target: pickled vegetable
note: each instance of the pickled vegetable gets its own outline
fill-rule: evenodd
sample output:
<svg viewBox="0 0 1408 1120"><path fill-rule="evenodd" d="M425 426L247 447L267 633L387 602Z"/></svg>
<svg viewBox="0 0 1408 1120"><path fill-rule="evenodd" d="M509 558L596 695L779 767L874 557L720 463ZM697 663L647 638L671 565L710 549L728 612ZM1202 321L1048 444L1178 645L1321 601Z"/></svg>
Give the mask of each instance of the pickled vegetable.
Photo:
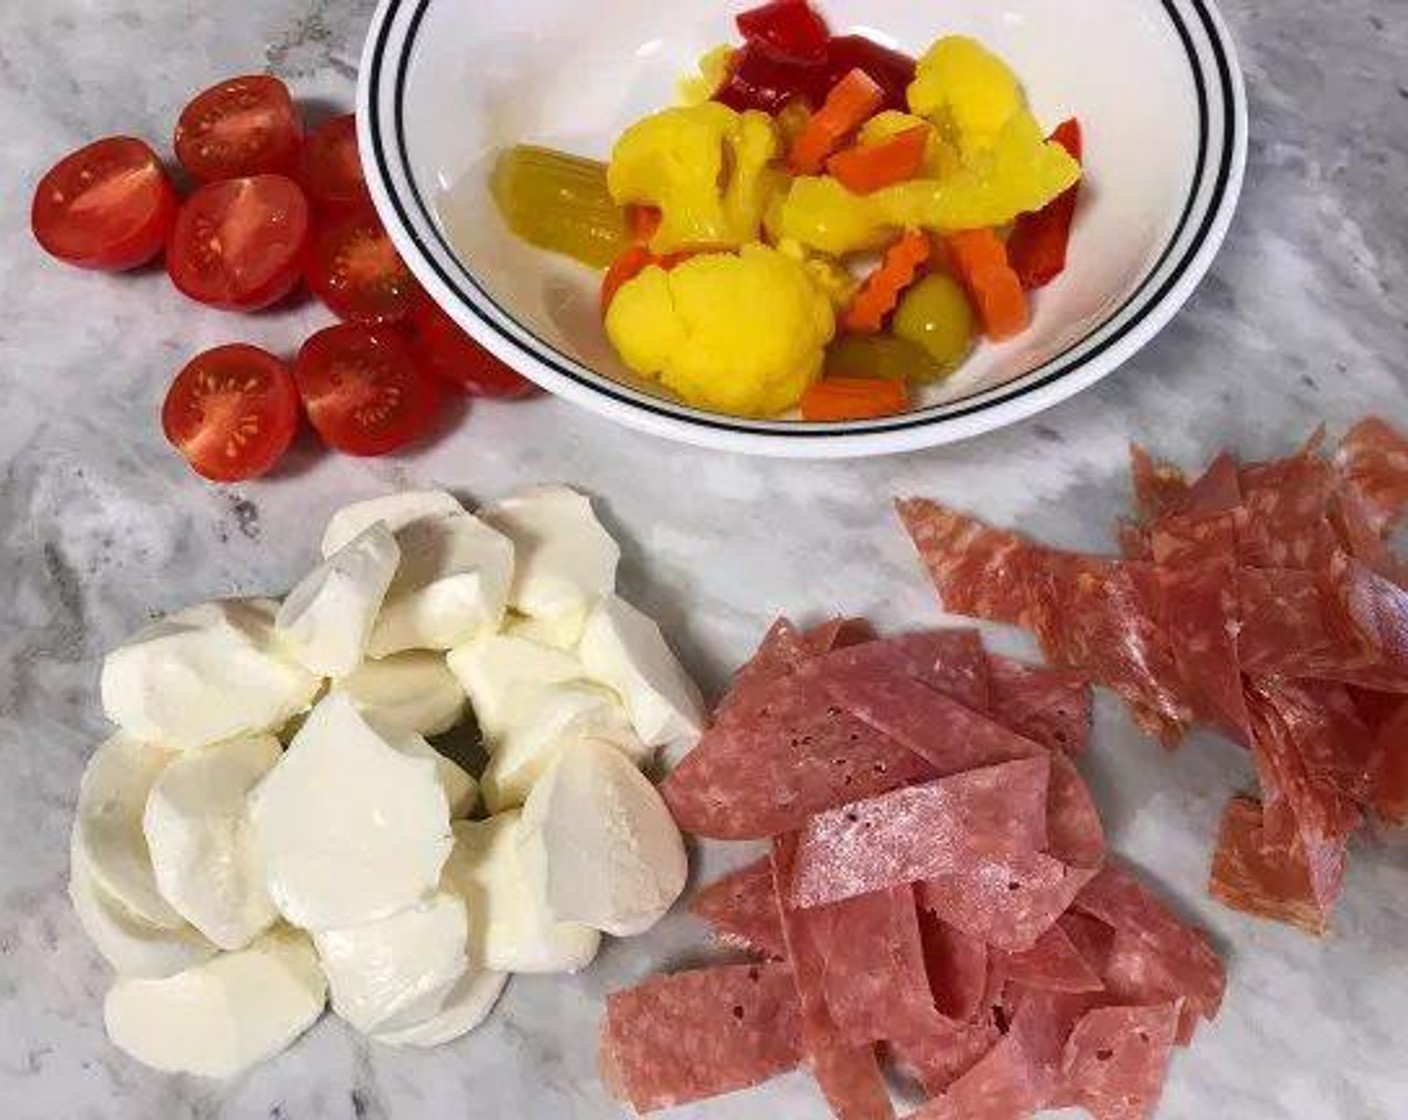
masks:
<svg viewBox="0 0 1408 1120"><path fill-rule="evenodd" d="M911 111L938 124L967 156L991 148L1015 113L1025 108L1025 99L1016 76L1005 63L975 40L962 36L950 36L938 40L918 63L917 75L907 94Z"/></svg>
<svg viewBox="0 0 1408 1120"><path fill-rule="evenodd" d="M934 273L912 286L903 297L892 321L891 329L897 340L921 348L930 360L926 370L932 379L949 375L967 358L974 345L977 324L973 310L964 288L952 277L943 273Z"/></svg>
<svg viewBox="0 0 1408 1120"><path fill-rule="evenodd" d="M869 378L910 381L917 384L929 383L945 376L950 369L937 363L922 346L890 334L863 335L847 334L837 338L828 349L823 370L825 378Z"/></svg>
<svg viewBox="0 0 1408 1120"><path fill-rule="evenodd" d="M612 198L607 188L606 164L539 147L519 145L502 153L491 175L491 190L502 215L516 236L542 249L562 253L596 269L606 268L631 245L631 237L624 211Z"/></svg>

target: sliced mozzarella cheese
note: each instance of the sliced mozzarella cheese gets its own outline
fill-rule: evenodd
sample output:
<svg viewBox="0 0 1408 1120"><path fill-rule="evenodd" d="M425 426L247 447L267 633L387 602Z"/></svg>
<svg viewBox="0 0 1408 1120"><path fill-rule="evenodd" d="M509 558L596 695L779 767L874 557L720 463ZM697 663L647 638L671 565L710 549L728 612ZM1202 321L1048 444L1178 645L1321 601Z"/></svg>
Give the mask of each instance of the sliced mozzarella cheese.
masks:
<svg viewBox="0 0 1408 1120"><path fill-rule="evenodd" d="M347 694L362 712L381 725L397 726L424 736L438 736L458 725L464 717L467 697L457 678L447 666L444 655L428 651L411 651L379 660L367 661L334 684L333 691Z"/></svg>
<svg viewBox="0 0 1408 1120"><path fill-rule="evenodd" d="M578 653L592 677L614 689L622 698L638 736L650 747L697 737L703 726L703 706L699 690L667 645L657 624L625 601L613 595L602 599L589 617Z"/></svg>
<svg viewBox="0 0 1408 1120"><path fill-rule="evenodd" d="M572 683L521 691L482 776L482 790L490 812L498 812L522 804L534 784L564 744L582 738L595 738L614 744L635 759L643 759L647 751L635 735L621 705L612 692L590 683Z"/></svg>
<svg viewBox="0 0 1408 1120"><path fill-rule="evenodd" d="M69 896L81 925L93 944L120 975L147 978L158 978L171 975L210 958L217 951L215 946L190 925L184 924L175 929L163 929L143 921L107 894L94 882L86 858L75 842L71 849Z"/></svg>
<svg viewBox="0 0 1408 1120"><path fill-rule="evenodd" d="M665 804L651 782L617 749L601 742L583 740L564 746L526 800L518 833L521 864L554 920L582 923L616 936L632 936L650 929L666 913L685 887L688 865L682 838Z"/></svg>
<svg viewBox="0 0 1408 1120"><path fill-rule="evenodd" d="M455 848L446 869L446 882L466 899L470 923L470 961L492 971L530 973L576 971L592 961L600 945L600 932L581 924L555 922L548 913L540 895L532 889L518 856L519 812L509 812L481 822L455 822Z"/></svg>
<svg viewBox="0 0 1408 1120"><path fill-rule="evenodd" d="M344 694L332 694L317 705L278 764L251 794L251 816L257 850L265 868L271 895L280 912L293 923L314 930L344 928L383 918L412 904L435 887L452 844L448 803L436 760L399 748L369 725Z"/></svg>
<svg viewBox="0 0 1408 1120"><path fill-rule="evenodd" d="M319 1017L326 1001L326 983L309 939L289 929L269 933L245 950L224 954L164 979L120 979L107 994L104 1011L108 1034L115 1045L142 1063L159 1070L219 1078L232 1076L286 1048Z"/></svg>
<svg viewBox="0 0 1408 1120"><path fill-rule="evenodd" d="M435 1047L452 1041L477 1027L488 1017L508 981L508 973L486 970L468 972L446 997L439 1012L425 1021L397 1030L380 1030L372 1035L373 1040L395 1046Z"/></svg>
<svg viewBox="0 0 1408 1120"><path fill-rule="evenodd" d="M577 658L560 650L518 637L490 635L451 650L446 662L468 695L482 734L491 746L505 733L510 721L510 714L524 694L546 686L586 679L586 670Z"/></svg>
<svg viewBox="0 0 1408 1120"><path fill-rule="evenodd" d="M589 498L564 486L544 486L527 489L506 499L484 513L485 518L513 540L517 561L509 603L524 615L558 620L559 625L570 625L573 618L583 619L598 598L613 591L621 550L596 517Z"/></svg>
<svg viewBox="0 0 1408 1120"><path fill-rule="evenodd" d="M422 736L402 731L394 725L387 727L372 717L368 722L378 729L386 740L407 755L429 759L434 763L444 792L452 819L466 818L472 814L478 803L479 789L477 781L457 763L437 751Z"/></svg>
<svg viewBox="0 0 1408 1120"><path fill-rule="evenodd" d="M101 745L91 757L81 781L74 826L74 845L97 886L145 923L165 929L178 929L186 924L183 917L160 895L141 821L152 785L177 754L118 734Z"/></svg>
<svg viewBox="0 0 1408 1120"><path fill-rule="evenodd" d="M532 617L514 612L505 622L501 632L506 636L520 638L566 652L574 652L579 641L585 622L585 615L578 611L571 611L563 615Z"/></svg>
<svg viewBox="0 0 1408 1120"><path fill-rule="evenodd" d="M277 605L267 600L241 600L207 604L178 612L142 632L129 644L107 655L101 674L102 703L108 717L131 736L175 749L195 748L243 735L274 731L309 706L321 685L319 678L279 652L273 625Z"/></svg>
<svg viewBox="0 0 1408 1120"><path fill-rule="evenodd" d="M329 558L373 525L380 522L394 535L414 521L463 511L463 505L452 495L443 491L428 490L396 493L352 504L337 511L329 521L321 545L322 556Z"/></svg>
<svg viewBox="0 0 1408 1120"><path fill-rule="evenodd" d="M509 539L468 513L462 511L411 521L396 534L402 560L368 644L369 655L379 658L411 649L449 649L499 627L504 615L514 564L514 549Z"/></svg>
<svg viewBox="0 0 1408 1120"><path fill-rule="evenodd" d="M398 1029L419 1023L438 1013L447 997L467 971L468 916L462 896L441 892L386 918L349 929L324 931L313 936L328 980L334 1012L363 1032Z"/></svg>
<svg viewBox="0 0 1408 1120"><path fill-rule="evenodd" d="M287 595L276 617L276 626L293 656L310 671L326 677L340 678L352 672L362 661L375 622L400 561L400 547L384 522L377 521L327 558Z"/></svg>
<svg viewBox="0 0 1408 1120"><path fill-rule="evenodd" d="M262 735L232 740L179 755L156 779L146 803L143 826L158 889L175 910L222 950L242 949L273 924L278 915L264 882L263 867L255 851L250 830L246 794L278 761L282 749L274 736Z"/></svg>

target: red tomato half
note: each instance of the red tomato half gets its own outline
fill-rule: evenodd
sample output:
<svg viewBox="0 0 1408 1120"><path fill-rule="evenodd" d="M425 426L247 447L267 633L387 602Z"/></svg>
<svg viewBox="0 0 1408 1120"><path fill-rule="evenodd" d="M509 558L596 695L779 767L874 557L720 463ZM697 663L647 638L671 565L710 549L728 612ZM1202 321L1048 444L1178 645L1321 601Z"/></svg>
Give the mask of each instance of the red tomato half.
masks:
<svg viewBox="0 0 1408 1120"><path fill-rule="evenodd" d="M102 139L65 157L40 180L33 199L31 214L33 235L47 252L66 263L95 270L119 271L138 267L150 261L162 250L180 202L157 154L141 140L123 137Z"/></svg>
<svg viewBox="0 0 1408 1120"><path fill-rule="evenodd" d="M299 401L294 379L284 364L268 352L249 345L229 345L200 354L180 372L169 390L162 409L162 427L167 440L178 449L197 473L211 481L230 482L249 479L267 472L289 448L299 423Z"/></svg>
<svg viewBox="0 0 1408 1120"><path fill-rule="evenodd" d="M348 114L327 122L309 138L303 149L300 177L309 198L315 205L327 208L347 207L367 203L369 197L358 148L355 115Z"/></svg>
<svg viewBox="0 0 1408 1120"><path fill-rule="evenodd" d="M291 173L296 169L303 130L300 118L287 87L278 79L262 74L229 79L200 93L182 111L175 131L174 146L179 163L196 179L212 181L276 172Z"/></svg>
<svg viewBox="0 0 1408 1120"><path fill-rule="evenodd" d="M205 304L231 310L252 311L270 305L290 292L299 279L299 266L309 230L309 209L301 188L290 179L276 174L211 183L199 189L182 206L168 245L167 264L172 281L187 296Z"/></svg>
<svg viewBox="0 0 1408 1120"><path fill-rule="evenodd" d="M342 324L319 331L305 343L297 358L294 377L311 422L325 443L340 451L359 456L377 456L397 450L423 434L431 425L440 398L436 380L418 365L404 336L397 329Z"/></svg>
<svg viewBox="0 0 1408 1120"><path fill-rule="evenodd" d="M426 296L416 305L411 322L418 352L424 366L443 379L460 387L475 396L515 399L531 396L538 392L537 386L501 361L462 330L452 318Z"/></svg>
<svg viewBox="0 0 1408 1120"><path fill-rule="evenodd" d="M308 283L329 309L344 320L373 325L398 322L407 318L422 295L420 286L396 250L387 232L373 211L366 209L321 231L311 245L306 270Z"/></svg>

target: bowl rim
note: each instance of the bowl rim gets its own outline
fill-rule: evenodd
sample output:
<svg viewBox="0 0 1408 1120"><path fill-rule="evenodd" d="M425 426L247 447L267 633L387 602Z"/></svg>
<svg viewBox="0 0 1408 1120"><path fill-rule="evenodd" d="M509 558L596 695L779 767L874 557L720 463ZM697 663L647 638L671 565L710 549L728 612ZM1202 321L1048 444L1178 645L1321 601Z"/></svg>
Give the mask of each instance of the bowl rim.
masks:
<svg viewBox="0 0 1408 1120"><path fill-rule="evenodd" d="M590 369L533 333L490 295L450 244L412 174L404 124L406 78L426 12L435 0L380 0L365 41L358 89L358 133L372 201L403 258L433 299L483 346L551 392L634 429L695 445L775 457L838 458L890 454L959 441L1018 422L1058 404L1114 372L1157 335L1175 316L1208 272L1230 229L1244 183L1249 127L1245 83L1232 36L1214 0L1149 0L1169 18L1187 57L1198 102L1199 137L1197 163L1182 215L1156 260L1130 294L1057 355L1007 381L960 398L881 420L827 424L731 417L664 400ZM1220 116L1220 140L1212 128ZM1191 221L1199 228L1188 238Z"/></svg>

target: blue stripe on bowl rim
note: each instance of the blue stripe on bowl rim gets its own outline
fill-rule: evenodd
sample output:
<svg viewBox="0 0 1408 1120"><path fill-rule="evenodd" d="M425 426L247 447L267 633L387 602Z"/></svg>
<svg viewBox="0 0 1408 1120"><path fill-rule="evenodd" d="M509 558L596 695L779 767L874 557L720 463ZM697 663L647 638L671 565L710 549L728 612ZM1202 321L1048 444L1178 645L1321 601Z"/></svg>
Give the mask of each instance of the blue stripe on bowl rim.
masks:
<svg viewBox="0 0 1408 1120"><path fill-rule="evenodd" d="M410 64L431 0L384 0L363 62L370 91L369 153L384 184L396 181L389 150L393 150L415 210L408 210L404 196L388 187L386 193L407 238L436 276L487 329L564 378L631 409L644 410L670 421L753 437L828 438L883 435L939 425L1004 406L1061 381L1124 341L1154 312L1195 267L1210 265L1199 257L1227 202L1228 190L1246 152L1245 117L1238 110L1237 69L1225 33L1206 0L1159 0L1187 56L1197 98L1198 144L1194 173L1180 218L1156 262L1130 296L1061 353L1001 385L890 418L846 424L818 424L733 418L692 408L641 392L587 369L530 330L481 285L446 238L411 169L405 129L405 96ZM1196 231L1177 262L1154 288L1186 233L1208 178L1213 144L1208 79L1182 6L1191 8L1211 56L1222 126L1211 190ZM390 144L379 91L389 65L393 76ZM405 29L390 58L393 31L404 23ZM510 331L485 311L486 305L515 329ZM453 272L442 263L441 256L454 263ZM1136 312L1110 330L1133 307ZM1085 349L1103 331L1108 335ZM431 232L428 242L418 225Z"/></svg>

